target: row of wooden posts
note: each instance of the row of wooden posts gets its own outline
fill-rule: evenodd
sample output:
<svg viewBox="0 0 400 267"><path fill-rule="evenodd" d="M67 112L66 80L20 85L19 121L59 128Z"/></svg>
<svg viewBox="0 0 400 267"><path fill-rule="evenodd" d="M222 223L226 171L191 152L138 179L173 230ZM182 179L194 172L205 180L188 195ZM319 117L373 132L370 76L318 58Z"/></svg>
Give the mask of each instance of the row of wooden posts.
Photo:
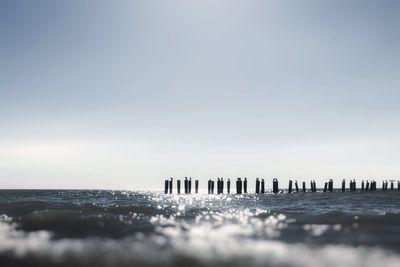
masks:
<svg viewBox="0 0 400 267"><path fill-rule="evenodd" d="M236 194L248 194L247 185L247 178L242 179L237 177L236 184ZM366 181L362 180L360 191L377 191L376 181ZM255 194L263 194L267 192L265 186L265 180L257 178L255 186ZM183 186L185 194L192 194L192 178L185 177ZM165 180L164 194L173 194L173 178ZM223 178L217 178L217 194L224 194L225 182ZM299 185L297 181L294 182L294 189L293 186L293 181L289 179L288 193L296 192L300 191ZM333 181L331 178L329 181L324 183L323 192L333 192ZM210 179L208 182L208 194L214 194L215 185L215 181ZM272 192L276 194L276 193L280 192L278 180L274 177ZM354 179L349 181L349 191L356 191L357 189L356 181ZM313 192L317 191L315 180L310 180L310 187L309 191ZM231 194L231 180L227 178L226 185L226 193ZM199 189L199 180L194 180L194 193L197 194ZM181 195L181 180L177 180L177 193ZM346 180L343 178L341 188L342 193L346 191ZM382 182L382 190L388 190L388 180ZM303 192L307 192L306 184L303 180L301 191ZM395 180L390 180L390 189L394 191L394 184ZM400 181L397 181L397 188L400 192Z"/></svg>

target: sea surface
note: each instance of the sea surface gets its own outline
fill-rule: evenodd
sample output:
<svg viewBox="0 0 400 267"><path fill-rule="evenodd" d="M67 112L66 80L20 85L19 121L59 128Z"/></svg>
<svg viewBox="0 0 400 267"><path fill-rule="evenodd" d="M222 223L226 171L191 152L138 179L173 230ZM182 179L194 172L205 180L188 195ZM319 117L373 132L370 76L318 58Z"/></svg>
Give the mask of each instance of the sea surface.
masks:
<svg viewBox="0 0 400 267"><path fill-rule="evenodd" d="M309 193L248 195L165 195L161 192L127 191L53 190L0 190L0 266L70 266L74 267L85 266L166 266L243 266L247 267L256 266L380 266L400 267L400 191Z"/></svg>

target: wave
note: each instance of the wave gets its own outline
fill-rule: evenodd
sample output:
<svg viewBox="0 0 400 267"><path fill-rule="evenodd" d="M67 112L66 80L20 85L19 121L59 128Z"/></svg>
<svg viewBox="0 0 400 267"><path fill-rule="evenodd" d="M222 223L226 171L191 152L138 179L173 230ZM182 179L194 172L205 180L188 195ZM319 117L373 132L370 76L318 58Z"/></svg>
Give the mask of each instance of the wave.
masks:
<svg viewBox="0 0 400 267"><path fill-rule="evenodd" d="M149 235L139 233L119 239L103 238L70 238L54 239L50 231L33 231L29 232L18 229L18 225L9 217L5 215L0 215L0 261L7 264L3 266L121 266L211 266L297 266L301 267L326 266L341 266L345 267L370 266L397 266L400 261L400 256L393 252L381 248L367 247L356 247L344 245L334 245L314 246L298 243L291 244L276 240L257 239L258 233L262 230L269 231L268 235L274 236L279 229L286 227L286 215L272 215L255 225L244 211L230 215L240 222L228 223L215 224L210 222L224 215L218 214L205 214L197 219L197 223L191 224L180 223L174 218L166 218L162 216L155 216L151 220L156 227L156 231Z"/></svg>

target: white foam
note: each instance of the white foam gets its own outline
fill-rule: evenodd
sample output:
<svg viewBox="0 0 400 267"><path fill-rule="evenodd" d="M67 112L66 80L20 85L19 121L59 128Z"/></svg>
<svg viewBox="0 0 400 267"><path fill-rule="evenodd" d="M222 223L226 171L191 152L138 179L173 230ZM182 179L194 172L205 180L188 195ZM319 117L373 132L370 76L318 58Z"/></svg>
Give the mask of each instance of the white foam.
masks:
<svg viewBox="0 0 400 267"><path fill-rule="evenodd" d="M212 263L219 262L226 263L230 266L290 266L309 267L330 266L355 267L359 266L370 267L380 266L397 267L400 260L400 256L391 252L378 248L369 248L361 247L357 248L344 245L330 245L318 247L312 247L302 244L289 244L274 240L243 238L243 236L249 236L254 235L252 230L241 225L228 224L217 228L211 231L207 224L195 226L188 230L183 231L179 228L169 229L163 229L165 235L174 241L172 243L175 251L182 253L187 257L192 257L206 265Z"/></svg>
<svg viewBox="0 0 400 267"><path fill-rule="evenodd" d="M182 257L206 265L233 266L281 266L316 267L323 266L362 267L377 266L397 267L400 261L400 255L379 248L353 247L342 245L330 245L318 247L311 247L304 244L288 244L277 240L257 238L257 233L261 230L273 232L284 226L286 217L278 215L271 215L255 224L253 216L246 217L252 211L243 211L231 214L223 213L203 214L199 220L192 224L180 223L175 217L169 218L160 217L153 219L153 223L159 226L156 233L148 237L142 234L120 240L104 239L53 239L51 233L47 231L39 231L27 232L19 230L9 217L0 215L0 253L11 253L19 258L28 256L43 257L56 262L67 261L73 259L78 262L91 264L95 262L97 266L138 265L136 266L156 265L165 266L174 265L176 259ZM222 218L223 224L213 224L213 215ZM208 216L209 220L204 219Z"/></svg>

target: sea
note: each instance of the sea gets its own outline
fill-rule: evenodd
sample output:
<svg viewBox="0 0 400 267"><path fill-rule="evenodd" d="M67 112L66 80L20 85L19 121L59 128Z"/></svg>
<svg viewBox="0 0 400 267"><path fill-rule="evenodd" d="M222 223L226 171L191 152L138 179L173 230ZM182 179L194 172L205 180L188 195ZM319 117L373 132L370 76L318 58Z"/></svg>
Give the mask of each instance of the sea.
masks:
<svg viewBox="0 0 400 267"><path fill-rule="evenodd" d="M197 194L186 195L164 194L160 191L57 190L0 190L0 267L45 266L119 266L157 267L182 266L186 267L215 266L244 267L261 266L335 266L367 267L400 266L400 191L350 192L313 193L307 192L268 194L219 195Z"/></svg>

